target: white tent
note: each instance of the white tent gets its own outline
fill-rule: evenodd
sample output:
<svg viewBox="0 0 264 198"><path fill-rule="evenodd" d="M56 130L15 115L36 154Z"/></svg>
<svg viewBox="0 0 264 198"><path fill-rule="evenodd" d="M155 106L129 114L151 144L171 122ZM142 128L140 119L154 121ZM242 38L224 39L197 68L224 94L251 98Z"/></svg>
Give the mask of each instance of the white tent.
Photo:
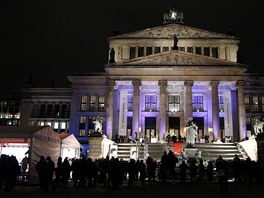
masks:
<svg viewBox="0 0 264 198"><path fill-rule="evenodd" d="M57 135L61 138L61 144L60 155L62 158L63 160L66 156L69 159L75 158L79 158L80 156L80 151L81 145L78 140L77 140L73 134L68 134L62 133Z"/></svg>
<svg viewBox="0 0 264 198"><path fill-rule="evenodd" d="M25 151L27 150L29 155L29 176L28 178L30 183L38 183L38 177L37 172L35 168L38 161L39 161L41 154L45 157L50 156L52 160L56 163L57 160L60 155L61 140L53 129L48 126L0 126L0 154L14 155L18 158L21 158L21 155L25 155Z"/></svg>

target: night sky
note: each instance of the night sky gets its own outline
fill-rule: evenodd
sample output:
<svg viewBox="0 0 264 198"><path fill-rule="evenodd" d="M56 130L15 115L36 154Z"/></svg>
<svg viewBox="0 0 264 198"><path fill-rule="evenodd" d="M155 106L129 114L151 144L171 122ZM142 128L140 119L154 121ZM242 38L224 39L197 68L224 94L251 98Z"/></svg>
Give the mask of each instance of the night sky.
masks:
<svg viewBox="0 0 264 198"><path fill-rule="evenodd" d="M65 76L77 73L101 72L108 59L108 43L107 38L113 35L113 31L117 30L121 33L125 33L162 25L163 21L163 15L171 7L184 13L184 24L190 26L221 33L226 33L230 31L235 31L235 35L241 39L240 46L241 62L250 66L249 72L264 72L264 66L262 62L264 42L264 9L263 2L258 0L180 0L98 0L94 1L89 0L0 0L0 50L0 95L12 93L25 85L29 79L31 73L35 87L51 87L52 81L56 82L54 87L69 87L70 84Z"/></svg>

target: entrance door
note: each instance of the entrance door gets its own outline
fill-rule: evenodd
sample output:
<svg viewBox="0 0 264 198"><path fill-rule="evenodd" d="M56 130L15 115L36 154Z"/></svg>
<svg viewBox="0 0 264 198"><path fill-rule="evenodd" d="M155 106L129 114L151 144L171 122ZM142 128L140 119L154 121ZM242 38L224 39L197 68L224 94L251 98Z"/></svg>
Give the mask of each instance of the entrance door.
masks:
<svg viewBox="0 0 264 198"><path fill-rule="evenodd" d="M195 117L194 116L193 121L198 127L198 129L197 134L198 132L197 136L198 134L198 140L201 140L199 139L204 138L204 118L202 117Z"/></svg>
<svg viewBox="0 0 264 198"><path fill-rule="evenodd" d="M180 118L178 117L169 117L169 132L170 136L175 136L179 137L180 133Z"/></svg>
<svg viewBox="0 0 264 198"><path fill-rule="evenodd" d="M152 142L151 141L152 138L156 138L156 117L146 117L145 120L145 138L147 138L148 142Z"/></svg>
<svg viewBox="0 0 264 198"><path fill-rule="evenodd" d="M224 128L225 130L224 121L224 117L220 117L219 119L220 127L219 125L220 130L219 133L220 131L220 136L221 140L225 137L225 133Z"/></svg>

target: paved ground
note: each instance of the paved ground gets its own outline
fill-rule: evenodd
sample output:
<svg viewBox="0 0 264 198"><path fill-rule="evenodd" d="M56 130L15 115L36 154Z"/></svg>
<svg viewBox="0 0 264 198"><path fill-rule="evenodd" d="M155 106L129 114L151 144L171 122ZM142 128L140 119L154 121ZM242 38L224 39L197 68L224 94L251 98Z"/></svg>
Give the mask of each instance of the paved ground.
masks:
<svg viewBox="0 0 264 198"><path fill-rule="evenodd" d="M193 198L204 198L208 197L215 198L220 197L229 198L239 198L243 197L250 198L259 197L264 194L264 185L259 186L253 185L240 184L228 183L228 193L221 193L219 184L215 183L202 183L192 184L188 183L184 185L177 183L175 184L169 184L165 186L158 184L154 186L143 186L137 185L130 187L126 185L121 186L118 190L112 190L109 188L105 188L100 185L93 187L75 188L71 186L66 189L57 189L53 192L44 193L38 189L38 186L17 186L9 192L5 192L2 190L0 190L0 198L42 198L46 197L55 198L80 198L84 197L91 198L103 198L110 197L116 198L123 197L127 198L131 197L140 198L159 197L163 198L166 197L179 198L177 197L186 198L190 197Z"/></svg>

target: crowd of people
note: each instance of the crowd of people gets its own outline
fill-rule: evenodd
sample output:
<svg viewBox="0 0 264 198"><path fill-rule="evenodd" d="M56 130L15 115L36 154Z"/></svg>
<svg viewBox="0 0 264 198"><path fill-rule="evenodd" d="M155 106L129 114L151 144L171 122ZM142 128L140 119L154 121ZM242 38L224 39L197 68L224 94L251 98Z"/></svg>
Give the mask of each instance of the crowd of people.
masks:
<svg viewBox="0 0 264 198"><path fill-rule="evenodd" d="M229 179L239 183L243 182L249 185L253 184L260 185L263 181L263 165L261 160L253 161L248 158L245 160L240 158L236 155L233 160L224 160L220 155L216 160L206 161L202 159L197 160L191 158L187 160L182 159L177 156L171 151L165 152L159 161L153 160L150 155L145 161L131 159L128 161L112 157L111 159L107 157L103 159L92 160L91 158L82 156L78 159L58 158L55 163L48 155L47 157L41 156L35 168L38 173L39 179L39 187L44 192L58 188L68 188L68 183L71 179L75 188L90 187L100 184L104 187L113 189L117 189L124 184L131 186L136 185L167 185L169 182L173 184L177 182L181 184L201 182L218 182L221 187L221 191L227 191L227 184ZM0 161L0 187L4 187L7 192L10 188L14 187L16 179L19 174L19 165L14 156L8 156L2 155Z"/></svg>
<svg viewBox="0 0 264 198"><path fill-rule="evenodd" d="M74 159L70 160L66 158L62 161L61 157L58 158L57 165L53 162L51 164L49 156L46 159L46 163L51 165L46 167L46 172L42 170L37 165L36 169L39 171L40 188L46 192L50 186L52 190L59 187L62 188L67 188L69 179L71 179L74 187L91 187L100 184L105 187L116 189L125 183L130 186L137 185L154 185L159 184L164 185L179 182L180 184L202 182L218 182L221 187L221 191L227 191L227 186L228 180L240 183L255 184L260 185L263 181L263 165L260 160L256 162L251 160L248 158L245 160L241 159L236 155L233 160L226 161L220 156L215 160L207 161L200 159L197 162L195 159L181 160L171 151L168 152L164 151L164 153L160 160L156 161L149 156L146 160L147 161L130 159L128 162L121 159L107 157L104 159L93 160L90 158L86 158L83 156L79 159ZM42 156L38 164L45 160L43 156ZM43 180L43 173L46 177ZM55 177L52 178L53 172Z"/></svg>
<svg viewBox="0 0 264 198"><path fill-rule="evenodd" d="M18 161L15 156L10 156L3 154L2 153L0 160L0 189L5 189L3 190L7 192L9 191L13 188L15 187L16 181L17 178L20 173L20 167Z"/></svg>

